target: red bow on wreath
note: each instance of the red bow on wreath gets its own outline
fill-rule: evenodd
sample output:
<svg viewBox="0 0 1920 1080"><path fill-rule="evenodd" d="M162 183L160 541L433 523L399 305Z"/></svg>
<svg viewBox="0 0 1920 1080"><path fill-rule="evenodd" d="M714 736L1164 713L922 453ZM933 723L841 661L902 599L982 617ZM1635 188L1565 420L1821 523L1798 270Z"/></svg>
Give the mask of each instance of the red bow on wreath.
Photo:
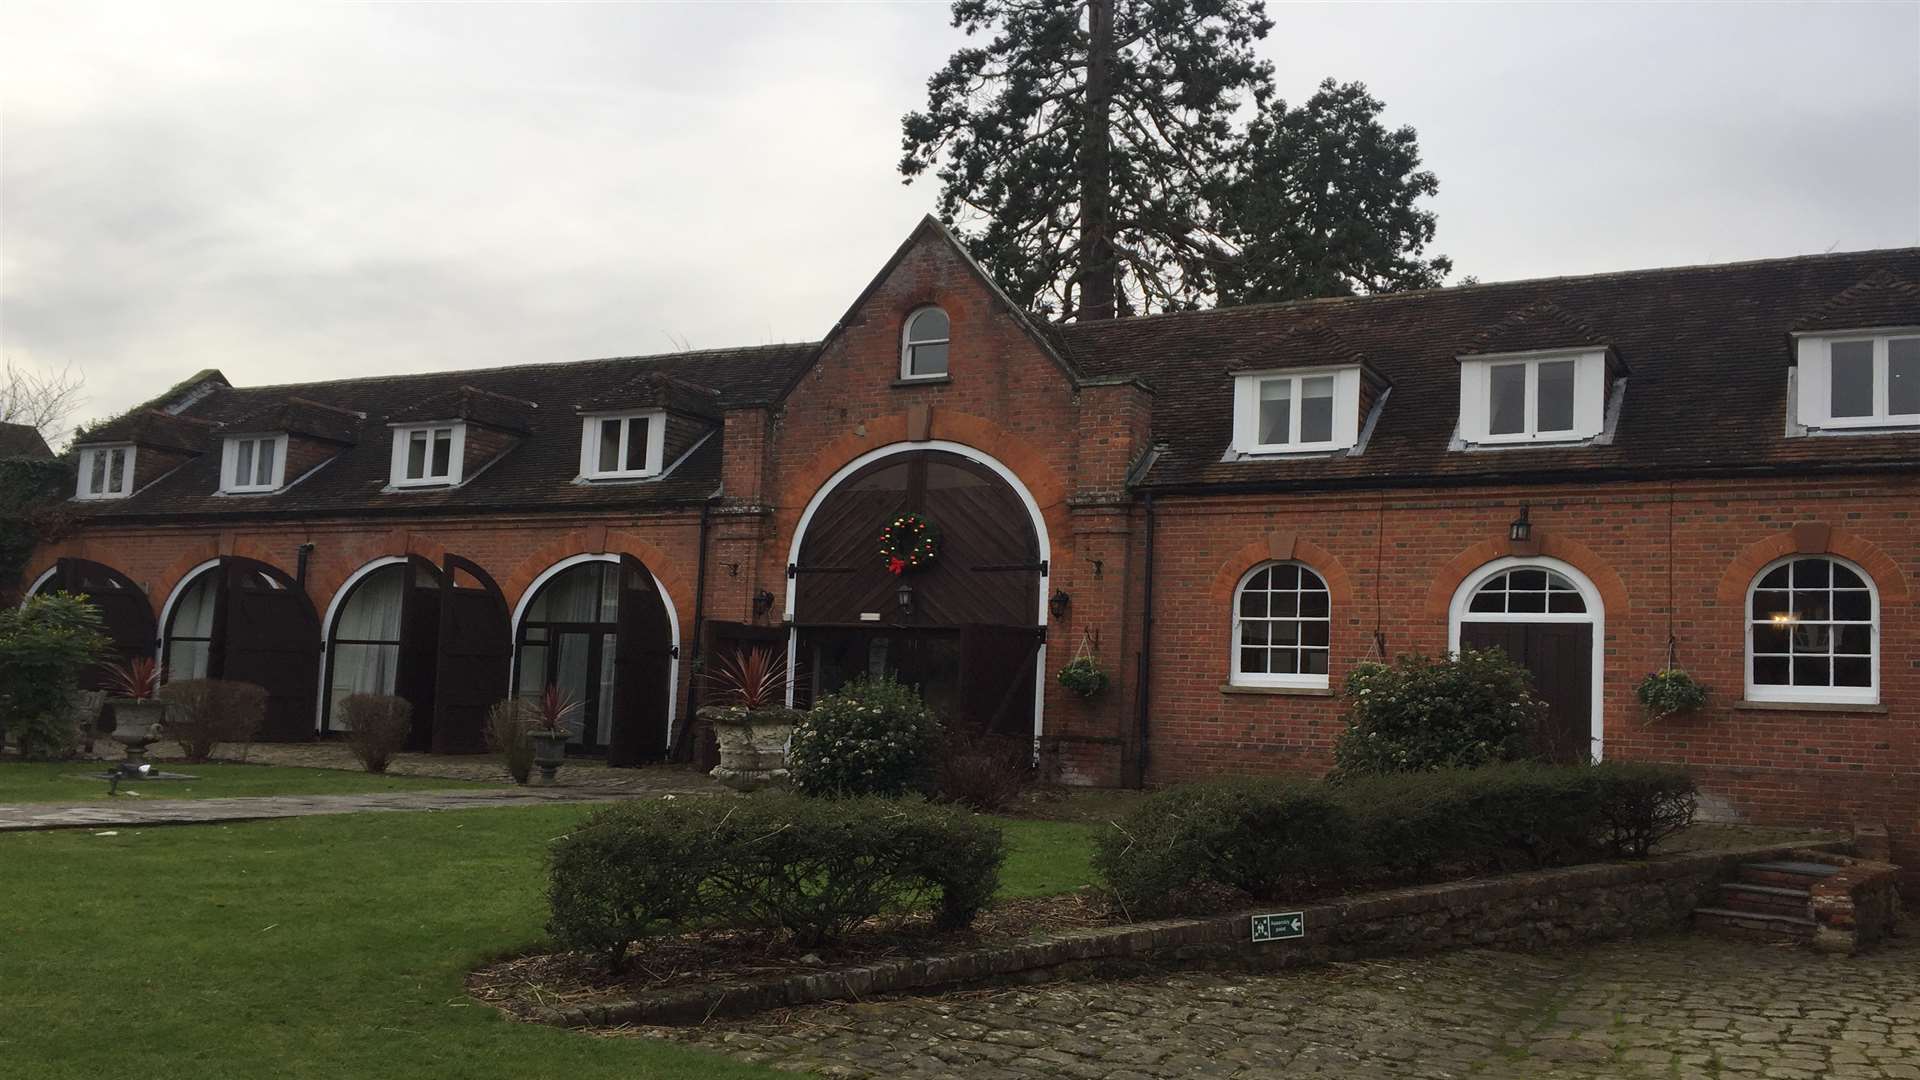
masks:
<svg viewBox="0 0 1920 1080"><path fill-rule="evenodd" d="M906 567L906 562L899 557L895 556L890 558L888 565L889 572L897 576L903 573Z"/></svg>

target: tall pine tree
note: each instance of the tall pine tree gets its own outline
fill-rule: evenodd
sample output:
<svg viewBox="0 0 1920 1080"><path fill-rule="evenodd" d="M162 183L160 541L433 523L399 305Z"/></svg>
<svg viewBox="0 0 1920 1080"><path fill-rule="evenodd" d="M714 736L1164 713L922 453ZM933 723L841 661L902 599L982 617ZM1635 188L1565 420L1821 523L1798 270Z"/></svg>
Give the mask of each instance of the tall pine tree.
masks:
<svg viewBox="0 0 1920 1080"><path fill-rule="evenodd" d="M953 26L990 40L958 51L929 81L927 108L904 117L901 172L908 182L931 169L942 183L938 208L1018 302L1059 318L1093 319L1202 306L1220 299L1314 294L1288 290L1405 287L1420 265L1446 272L1444 260L1426 265L1403 243L1388 254L1405 265L1392 274L1363 261L1342 288L1327 285L1326 273L1249 268L1248 259L1293 259L1281 242L1287 235L1352 234L1315 217L1328 200L1288 197L1301 176L1321 173L1275 159L1295 146L1322 147L1325 141L1300 133L1285 106L1273 111L1272 69L1253 49L1272 27L1261 0L954 0ZM1432 176L1402 172L1380 181L1369 178L1357 206L1400 206L1433 189ZM1351 121L1353 110L1314 108L1311 102L1301 118ZM1390 239L1419 231L1372 221L1371 236ZM1318 268L1329 260L1315 252L1306 261ZM1380 161L1354 161L1355 170L1379 166ZM1270 174L1276 190L1261 188Z"/></svg>

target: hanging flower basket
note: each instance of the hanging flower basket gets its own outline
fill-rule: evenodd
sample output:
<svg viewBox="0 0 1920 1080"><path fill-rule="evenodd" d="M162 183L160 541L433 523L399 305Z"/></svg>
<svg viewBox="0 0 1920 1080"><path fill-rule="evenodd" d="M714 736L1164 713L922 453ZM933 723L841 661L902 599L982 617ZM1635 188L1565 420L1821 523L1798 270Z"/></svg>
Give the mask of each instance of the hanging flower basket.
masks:
<svg viewBox="0 0 1920 1080"><path fill-rule="evenodd" d="M1083 698L1092 698L1108 685L1108 677L1092 657L1083 657L1072 660L1059 671L1057 678L1061 685Z"/></svg>
<svg viewBox="0 0 1920 1080"><path fill-rule="evenodd" d="M882 530L880 536L880 552L885 559L888 572L899 576L910 570L926 569L934 563L940 538L938 527L919 513L907 513L895 517Z"/></svg>
<svg viewBox="0 0 1920 1080"><path fill-rule="evenodd" d="M1709 689L1683 670L1676 668L1669 668L1649 675L1638 686L1637 695L1646 712L1649 722L1688 715L1698 711L1707 704Z"/></svg>

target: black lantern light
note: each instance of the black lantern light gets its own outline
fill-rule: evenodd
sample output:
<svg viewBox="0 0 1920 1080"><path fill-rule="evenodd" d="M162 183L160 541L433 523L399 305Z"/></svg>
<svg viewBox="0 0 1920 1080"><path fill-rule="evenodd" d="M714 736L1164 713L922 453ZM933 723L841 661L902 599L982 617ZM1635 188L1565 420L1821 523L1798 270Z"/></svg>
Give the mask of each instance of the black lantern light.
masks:
<svg viewBox="0 0 1920 1080"><path fill-rule="evenodd" d="M1053 617L1057 619L1065 617L1069 609L1071 600L1070 594L1063 590L1058 590L1049 598L1049 608Z"/></svg>
<svg viewBox="0 0 1920 1080"><path fill-rule="evenodd" d="M770 611L775 601L775 597L770 591L763 589L755 594L752 603L752 610L756 617L764 616Z"/></svg>
<svg viewBox="0 0 1920 1080"><path fill-rule="evenodd" d="M1509 530L1510 539L1515 542L1527 542L1531 536L1531 526L1529 518L1529 506L1523 504L1519 512L1519 516L1510 523Z"/></svg>
<svg viewBox="0 0 1920 1080"><path fill-rule="evenodd" d="M903 615L911 613L913 600L913 587L903 580L897 587L897 599L898 605Z"/></svg>

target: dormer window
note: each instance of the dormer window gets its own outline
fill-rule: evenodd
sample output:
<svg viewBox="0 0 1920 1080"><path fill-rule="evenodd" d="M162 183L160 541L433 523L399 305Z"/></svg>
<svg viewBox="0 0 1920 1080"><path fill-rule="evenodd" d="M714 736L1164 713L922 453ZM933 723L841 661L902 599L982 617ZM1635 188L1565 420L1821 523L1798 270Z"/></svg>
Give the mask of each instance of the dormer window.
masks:
<svg viewBox="0 0 1920 1080"><path fill-rule="evenodd" d="M132 445L89 447L80 450L76 499L114 499L127 497L133 489L135 449Z"/></svg>
<svg viewBox="0 0 1920 1080"><path fill-rule="evenodd" d="M1268 454L1340 450L1352 447L1357 440L1359 424L1360 369L1357 365L1338 368L1240 374L1235 380L1235 418L1233 448L1241 454Z"/></svg>
<svg viewBox="0 0 1920 1080"><path fill-rule="evenodd" d="M1898 330L1799 337L1798 344L1798 420L1809 428L1920 427L1920 328Z"/></svg>
<svg viewBox="0 0 1920 1080"><path fill-rule="evenodd" d="M399 426L394 429L391 482L394 487L449 486L460 483L465 441L465 423Z"/></svg>
<svg viewBox="0 0 1920 1080"><path fill-rule="evenodd" d="M1603 431L1607 382L1606 352L1599 350L1473 356L1461 357L1460 438L1475 444L1514 444L1578 441L1596 437Z"/></svg>
<svg viewBox="0 0 1920 1080"><path fill-rule="evenodd" d="M284 482L286 435L252 435L226 438L223 445L222 479L221 492L226 493L268 492L279 489Z"/></svg>
<svg viewBox="0 0 1920 1080"><path fill-rule="evenodd" d="M902 379L929 379L948 376L948 352L950 341L950 321L945 312L937 307L926 307L915 312L907 319L904 330L901 373Z"/></svg>
<svg viewBox="0 0 1920 1080"><path fill-rule="evenodd" d="M641 478L658 474L661 470L666 426L664 412L655 411L594 415L583 417L582 476L589 480Z"/></svg>

